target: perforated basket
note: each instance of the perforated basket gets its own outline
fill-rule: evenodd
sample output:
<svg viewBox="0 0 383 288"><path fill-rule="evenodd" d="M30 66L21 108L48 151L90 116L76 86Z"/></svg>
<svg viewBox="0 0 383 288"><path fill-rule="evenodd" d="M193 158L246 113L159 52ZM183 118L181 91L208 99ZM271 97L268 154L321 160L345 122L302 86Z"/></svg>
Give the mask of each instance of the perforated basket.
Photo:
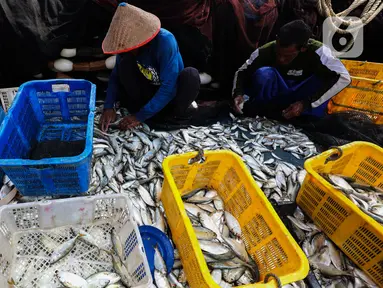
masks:
<svg viewBox="0 0 383 288"><path fill-rule="evenodd" d="M375 124L383 124L383 84L382 80L374 80L356 77L352 77L352 80L349 86L348 86L332 98L330 100L328 104L328 113L330 114L347 111L355 111L363 113L369 117Z"/></svg>
<svg viewBox="0 0 383 288"><path fill-rule="evenodd" d="M273 273L279 277L283 285L305 278L309 268L307 259L302 251L290 234L263 193L257 185L240 157L230 151L205 151L206 162L188 165L188 160L197 155L196 153L168 156L163 163L163 167L165 179L161 198L172 233L173 239L179 251L180 256L190 288L219 287L214 281L211 276L190 221L185 210L181 196L192 190L207 187L215 189L223 200L226 210L233 214L240 223L242 230L242 237L248 251L257 264L261 275L260 283L248 285L245 287L276 287L275 279L263 284L263 280L266 274Z"/></svg>
<svg viewBox="0 0 383 288"><path fill-rule="evenodd" d="M26 82L20 87L14 102L0 128L0 166L22 194L30 196L55 195L76 195L85 193L89 189L92 152L93 130L96 86L87 80L50 80ZM83 152L77 156L67 157L44 158L40 160L30 160L29 155L31 151L39 142L52 141L85 141Z"/></svg>
<svg viewBox="0 0 383 288"><path fill-rule="evenodd" d="M69 271L85 278L97 272L104 271L113 271L111 256L104 252L99 253L97 248L81 241L77 241L72 251L65 257L54 264L50 265L50 255L55 248L67 240L73 238L70 227L81 227L86 230L95 238L100 247L110 250L112 246L110 233L113 226L121 239L127 257L124 261L136 287L149 287L152 283L152 278L145 254L141 237L136 224L130 219L127 201L123 195L111 195L106 196L80 197L69 199L22 204L8 205L1 208L0 213L0 287L8 287L7 280L11 278L16 282L16 286L20 288L41 287L47 288L62 287L55 276L55 271Z"/></svg>
<svg viewBox="0 0 383 288"><path fill-rule="evenodd" d="M6 114L5 113L1 107L0 108L0 127L4 119ZM3 173L2 169L0 169L0 180L2 180L4 175L4 171Z"/></svg>
<svg viewBox="0 0 383 288"><path fill-rule="evenodd" d="M342 63L343 63L350 74L352 76L357 77L361 77L370 79L383 80L383 64L381 63L363 61L359 61L342 59Z"/></svg>
<svg viewBox="0 0 383 288"><path fill-rule="evenodd" d="M379 286L383 288L383 226L364 213L344 195L324 179L319 173L342 174L383 189L383 149L375 145L365 142L355 142L341 147L342 155L338 160L330 161L326 160L338 150L331 149L304 162L307 175L297 197L297 203L342 251L356 264L368 274Z"/></svg>

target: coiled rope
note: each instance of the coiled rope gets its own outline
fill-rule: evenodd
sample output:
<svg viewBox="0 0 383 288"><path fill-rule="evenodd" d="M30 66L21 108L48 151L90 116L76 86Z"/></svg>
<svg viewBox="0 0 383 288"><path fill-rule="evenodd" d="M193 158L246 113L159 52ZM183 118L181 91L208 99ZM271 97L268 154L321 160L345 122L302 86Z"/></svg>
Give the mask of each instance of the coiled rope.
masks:
<svg viewBox="0 0 383 288"><path fill-rule="evenodd" d="M358 31L374 19L383 9L383 0L355 0L348 8L343 11L336 14L332 8L331 0L318 0L317 4L317 8L320 14L325 17L329 19L329 23L331 27L335 32L343 35L353 33ZM342 17L346 16L351 12L358 7L367 2L367 3L360 16L358 20L346 20ZM342 50L347 51L352 46L354 42L354 37ZM347 29L339 28L342 25L347 26Z"/></svg>
<svg viewBox="0 0 383 288"><path fill-rule="evenodd" d="M331 22L334 29L336 29L337 33L344 34L348 34L355 31L360 29L366 25L374 19L383 9L383 0L356 0L345 10L337 14L333 11L332 7L331 0L318 0L317 7L320 14L325 17L332 17ZM348 15L351 11L368 1L364 9L361 14L360 20L356 21L348 21L341 18ZM348 26L348 29L342 29L335 25L333 21L335 21L339 24L340 23Z"/></svg>

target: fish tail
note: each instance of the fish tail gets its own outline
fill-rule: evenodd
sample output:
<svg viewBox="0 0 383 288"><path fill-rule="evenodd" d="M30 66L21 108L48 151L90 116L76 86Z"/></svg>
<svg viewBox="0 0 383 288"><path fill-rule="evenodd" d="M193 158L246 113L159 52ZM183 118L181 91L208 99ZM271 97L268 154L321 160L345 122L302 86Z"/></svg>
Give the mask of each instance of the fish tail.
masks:
<svg viewBox="0 0 383 288"><path fill-rule="evenodd" d="M16 285L14 279L12 278L10 279L7 280L7 281L9 285Z"/></svg>
<svg viewBox="0 0 383 288"><path fill-rule="evenodd" d="M102 248L98 250L102 251L101 250L105 252L109 255L112 255L113 254L113 250L112 249L110 250L104 249Z"/></svg>

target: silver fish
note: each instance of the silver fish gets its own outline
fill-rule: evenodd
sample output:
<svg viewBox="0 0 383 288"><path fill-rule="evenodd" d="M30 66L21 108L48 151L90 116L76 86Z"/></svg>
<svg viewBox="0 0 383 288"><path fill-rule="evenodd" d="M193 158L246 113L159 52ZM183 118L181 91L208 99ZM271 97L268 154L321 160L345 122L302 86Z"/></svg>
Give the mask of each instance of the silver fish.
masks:
<svg viewBox="0 0 383 288"><path fill-rule="evenodd" d="M237 281L244 273L246 269L245 267L241 267L239 268L231 269L227 269L223 270L223 278L226 282L231 283L233 283Z"/></svg>
<svg viewBox="0 0 383 288"><path fill-rule="evenodd" d="M221 282L222 278L222 270L218 269L214 269L213 271L212 269L211 275L214 281L218 284Z"/></svg>
<svg viewBox="0 0 383 288"><path fill-rule="evenodd" d="M163 214L158 206L157 208L156 206L155 215L155 222L153 226L157 228L163 232L166 233L165 224L165 220Z"/></svg>
<svg viewBox="0 0 383 288"><path fill-rule="evenodd" d="M199 243L201 249L211 257L218 260L227 260L232 259L234 255L232 251L226 247L219 243L205 240L200 240Z"/></svg>
<svg viewBox="0 0 383 288"><path fill-rule="evenodd" d="M226 222L230 231L231 232L237 237L241 237L241 233L242 233L240 224L239 223L235 217L230 213L228 211L224 211L226 212L224 213Z"/></svg>
<svg viewBox="0 0 383 288"><path fill-rule="evenodd" d="M247 252L246 248L242 240L237 240L229 238L223 238L224 240L235 254L237 257L245 262L249 262L249 256ZM231 283L230 281L227 282Z"/></svg>
<svg viewBox="0 0 383 288"><path fill-rule="evenodd" d="M166 275L161 272L157 270L155 270L154 273L154 277L157 287L166 288L171 288L170 284L166 276Z"/></svg>
<svg viewBox="0 0 383 288"><path fill-rule="evenodd" d="M78 240L82 241L90 245L95 247L99 250L103 250L107 252L110 252L100 247L99 246L95 238L90 234L82 229L72 227L73 234L78 235L82 235L80 236L79 236Z"/></svg>
<svg viewBox="0 0 383 288"><path fill-rule="evenodd" d="M164 260L157 246L155 247L154 248L155 251L154 256L154 265L155 269L159 271L161 273L166 275L167 271L167 268Z"/></svg>
<svg viewBox="0 0 383 288"><path fill-rule="evenodd" d="M112 260L113 266L117 274L121 277L121 281L124 285L129 287L133 286L133 281L126 268L124 264L121 262L120 257L116 256L117 255L112 254Z"/></svg>
<svg viewBox="0 0 383 288"><path fill-rule="evenodd" d="M149 146L151 150L153 148L153 144L150 140L145 133L137 131L138 130L134 130L133 133L137 135L142 142L143 143L148 146Z"/></svg>
<svg viewBox="0 0 383 288"><path fill-rule="evenodd" d="M90 283L88 282L87 288L104 288L108 286L110 282L110 280L106 279L100 279L96 280Z"/></svg>
<svg viewBox="0 0 383 288"><path fill-rule="evenodd" d="M210 216L203 212L202 213L198 213L198 216L199 220L203 226L204 227L214 232L219 240L222 240L221 234L219 228L214 222L211 218Z"/></svg>
<svg viewBox="0 0 383 288"><path fill-rule="evenodd" d="M50 257L50 263L51 265L55 263L64 257L72 250L75 245L76 240L77 242L78 237L81 237L82 235L83 234L78 234L78 235L71 239L65 242L56 248L53 252Z"/></svg>
<svg viewBox="0 0 383 288"><path fill-rule="evenodd" d="M156 206L155 203L151 197L149 192L142 186L140 185L137 190L144 201L147 205L154 207Z"/></svg>
<svg viewBox="0 0 383 288"><path fill-rule="evenodd" d="M206 228L201 226L193 226L194 231L196 236L198 240L212 240L216 238L217 236L217 234L209 229Z"/></svg>
<svg viewBox="0 0 383 288"><path fill-rule="evenodd" d="M184 286L181 284L173 273L169 273L168 276L169 283L171 284L171 287L183 288Z"/></svg>
<svg viewBox="0 0 383 288"><path fill-rule="evenodd" d="M117 274L112 272L108 272L104 271L106 272L99 272L92 275L87 278L86 279L87 283L90 284L94 283L95 284L99 283L99 280L106 280L108 281L107 285L114 284L120 281L121 277Z"/></svg>
<svg viewBox="0 0 383 288"><path fill-rule="evenodd" d="M86 280L79 276L70 272L60 271L61 272L57 272L57 275L58 279L63 286L64 284L64 287L73 288L87 288L88 286L88 284Z"/></svg>
<svg viewBox="0 0 383 288"><path fill-rule="evenodd" d="M124 288L126 287L122 284L116 283L114 284L110 284L104 288Z"/></svg>
<svg viewBox="0 0 383 288"><path fill-rule="evenodd" d="M115 252L120 258L123 262L125 258L126 258L122 244L121 240L115 229L113 228L111 232L111 238L113 246L113 248Z"/></svg>

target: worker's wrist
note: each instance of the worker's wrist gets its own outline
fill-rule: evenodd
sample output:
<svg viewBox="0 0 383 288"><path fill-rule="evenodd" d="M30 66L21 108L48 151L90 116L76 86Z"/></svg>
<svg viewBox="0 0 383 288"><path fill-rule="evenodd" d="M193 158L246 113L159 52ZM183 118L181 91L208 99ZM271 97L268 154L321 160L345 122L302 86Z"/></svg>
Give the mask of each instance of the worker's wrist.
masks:
<svg viewBox="0 0 383 288"><path fill-rule="evenodd" d="M238 97L239 96L243 96L244 93L240 92L234 92L232 96L234 98Z"/></svg>
<svg viewBox="0 0 383 288"><path fill-rule="evenodd" d="M308 99L304 99L306 100L302 100L303 104L303 109L304 111L311 110L312 106L311 108L311 101Z"/></svg>

